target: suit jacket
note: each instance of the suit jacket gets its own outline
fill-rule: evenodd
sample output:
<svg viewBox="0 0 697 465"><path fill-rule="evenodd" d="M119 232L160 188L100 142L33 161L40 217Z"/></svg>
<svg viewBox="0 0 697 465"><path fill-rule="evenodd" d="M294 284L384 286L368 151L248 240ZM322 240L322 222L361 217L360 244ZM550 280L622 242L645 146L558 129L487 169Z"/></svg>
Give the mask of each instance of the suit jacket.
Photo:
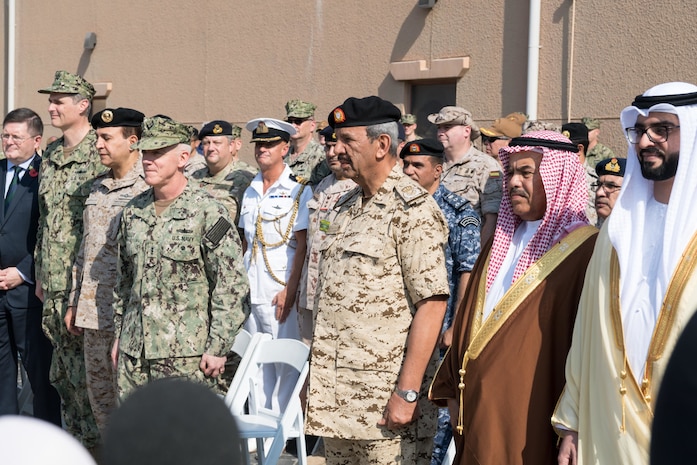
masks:
<svg viewBox="0 0 697 465"><path fill-rule="evenodd" d="M25 172L18 184L10 204L6 211L4 206L4 192L7 174L7 160L0 160L0 192L3 196L0 202L0 269L15 267L28 279L35 283L35 270L33 256L36 241L39 215L38 202L38 189L39 183L38 170L42 159L37 155L30 165L30 169ZM8 291L0 291L0 296L4 296L10 306L18 308L41 307L41 303L35 295L35 285L25 282L18 287Z"/></svg>

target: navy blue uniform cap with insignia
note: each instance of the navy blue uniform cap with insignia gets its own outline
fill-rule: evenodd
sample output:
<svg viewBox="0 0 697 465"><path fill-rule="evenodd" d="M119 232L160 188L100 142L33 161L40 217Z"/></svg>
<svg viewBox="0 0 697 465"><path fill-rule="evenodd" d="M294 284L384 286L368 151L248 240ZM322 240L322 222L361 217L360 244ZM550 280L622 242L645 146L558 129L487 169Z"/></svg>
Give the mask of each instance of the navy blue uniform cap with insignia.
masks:
<svg viewBox="0 0 697 465"><path fill-rule="evenodd" d="M602 160L596 164L595 169L596 173L599 177L605 175L611 175L624 177L625 170L626 164L626 159L622 158L614 158L610 158Z"/></svg>
<svg viewBox="0 0 697 465"><path fill-rule="evenodd" d="M325 137L325 142L335 143L337 141L335 132L333 127L329 126L324 127L319 133L321 136Z"/></svg>
<svg viewBox="0 0 697 465"><path fill-rule="evenodd" d="M213 120L204 125L199 132L198 137L201 141L206 136L233 136L233 125L227 121L219 120Z"/></svg>
<svg viewBox="0 0 697 465"><path fill-rule="evenodd" d="M91 124L94 129L106 127L139 127L142 125L145 115L137 110L119 107L120 108L107 108L93 115L91 119Z"/></svg>
<svg viewBox="0 0 697 465"><path fill-rule="evenodd" d="M400 152L400 158L404 158L407 156L417 155L418 156L431 156L439 158L444 158L444 147L440 142L434 139L426 138L406 143Z"/></svg>

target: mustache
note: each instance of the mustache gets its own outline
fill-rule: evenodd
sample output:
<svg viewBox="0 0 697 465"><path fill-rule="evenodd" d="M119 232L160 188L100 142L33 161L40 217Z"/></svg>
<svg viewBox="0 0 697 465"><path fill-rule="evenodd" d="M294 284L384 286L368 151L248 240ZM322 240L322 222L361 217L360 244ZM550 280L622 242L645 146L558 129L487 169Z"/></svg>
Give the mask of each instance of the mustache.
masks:
<svg viewBox="0 0 697 465"><path fill-rule="evenodd" d="M523 197L527 199L528 198L529 198L528 194L523 190L518 188L512 188L510 189L509 190L509 197L511 197L514 195L522 196Z"/></svg>
<svg viewBox="0 0 697 465"><path fill-rule="evenodd" d="M651 155L658 156L665 159L665 152L664 152L656 147L648 147L643 149L639 152L639 156L643 159L646 156Z"/></svg>

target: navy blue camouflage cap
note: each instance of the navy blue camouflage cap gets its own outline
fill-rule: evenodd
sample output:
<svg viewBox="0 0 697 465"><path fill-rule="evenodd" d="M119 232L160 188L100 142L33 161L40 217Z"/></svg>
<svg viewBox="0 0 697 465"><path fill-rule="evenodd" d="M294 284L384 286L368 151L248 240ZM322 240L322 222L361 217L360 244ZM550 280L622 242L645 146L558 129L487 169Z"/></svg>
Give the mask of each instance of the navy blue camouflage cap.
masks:
<svg viewBox="0 0 697 465"><path fill-rule="evenodd" d="M107 108L93 115L91 120L91 124L94 129L105 127L139 127L142 125L144 118L144 114L134 109L118 107L120 108Z"/></svg>
<svg viewBox="0 0 697 465"><path fill-rule="evenodd" d="M179 144L189 144L193 135L193 129L191 126L177 122L170 118L162 116L155 116L150 118L146 117L143 122L142 127L142 135L140 140L131 146L131 149L148 150L154 150Z"/></svg>
<svg viewBox="0 0 697 465"><path fill-rule="evenodd" d="M444 158L444 147L440 142L434 139L426 138L424 139L416 140L408 143L403 147L399 154L402 159L408 156L431 156L439 158Z"/></svg>
<svg viewBox="0 0 697 465"><path fill-rule="evenodd" d="M341 105L337 107L329 114L328 119L329 125L336 129L346 127L369 126L379 124L399 121L401 117L401 111L392 103L376 96L368 96L370 97L360 98L351 97L345 100Z"/></svg>
<svg viewBox="0 0 697 465"><path fill-rule="evenodd" d="M96 92L93 85L80 76L66 71L61 70L56 71L53 84L49 87L38 90L39 93L49 94L52 93L75 94L79 94L91 101Z"/></svg>

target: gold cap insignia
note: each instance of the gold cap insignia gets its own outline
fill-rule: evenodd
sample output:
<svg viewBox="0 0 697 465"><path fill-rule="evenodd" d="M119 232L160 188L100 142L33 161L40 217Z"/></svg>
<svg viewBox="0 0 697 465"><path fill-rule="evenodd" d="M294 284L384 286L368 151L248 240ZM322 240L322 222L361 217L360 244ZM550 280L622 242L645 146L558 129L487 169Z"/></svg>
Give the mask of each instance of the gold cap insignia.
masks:
<svg viewBox="0 0 697 465"><path fill-rule="evenodd" d="M616 158L612 158L610 162L608 162L605 166L605 170L609 172L613 172L618 173L622 170Z"/></svg>
<svg viewBox="0 0 697 465"><path fill-rule="evenodd" d="M346 117L344 111L340 108L336 108L333 113L334 113L334 119L336 123L342 123L346 121Z"/></svg>
<svg viewBox="0 0 697 465"><path fill-rule="evenodd" d="M113 121L113 116L114 118L113 112L110 110L106 110L102 112L101 117L102 121L106 123L109 123Z"/></svg>
<svg viewBox="0 0 697 465"><path fill-rule="evenodd" d="M257 134L267 134L269 131L267 126L263 121L258 123L256 131Z"/></svg>
<svg viewBox="0 0 697 465"><path fill-rule="evenodd" d="M568 130L564 130L562 133L562 135L570 139L570 132Z"/></svg>
<svg viewBox="0 0 697 465"><path fill-rule="evenodd" d="M409 151L412 153L418 153L422 150L420 150L420 146L417 144L411 144L409 148Z"/></svg>
<svg viewBox="0 0 697 465"><path fill-rule="evenodd" d="M223 132L223 129L220 125L216 124L212 130L213 133L215 134L219 134Z"/></svg>

